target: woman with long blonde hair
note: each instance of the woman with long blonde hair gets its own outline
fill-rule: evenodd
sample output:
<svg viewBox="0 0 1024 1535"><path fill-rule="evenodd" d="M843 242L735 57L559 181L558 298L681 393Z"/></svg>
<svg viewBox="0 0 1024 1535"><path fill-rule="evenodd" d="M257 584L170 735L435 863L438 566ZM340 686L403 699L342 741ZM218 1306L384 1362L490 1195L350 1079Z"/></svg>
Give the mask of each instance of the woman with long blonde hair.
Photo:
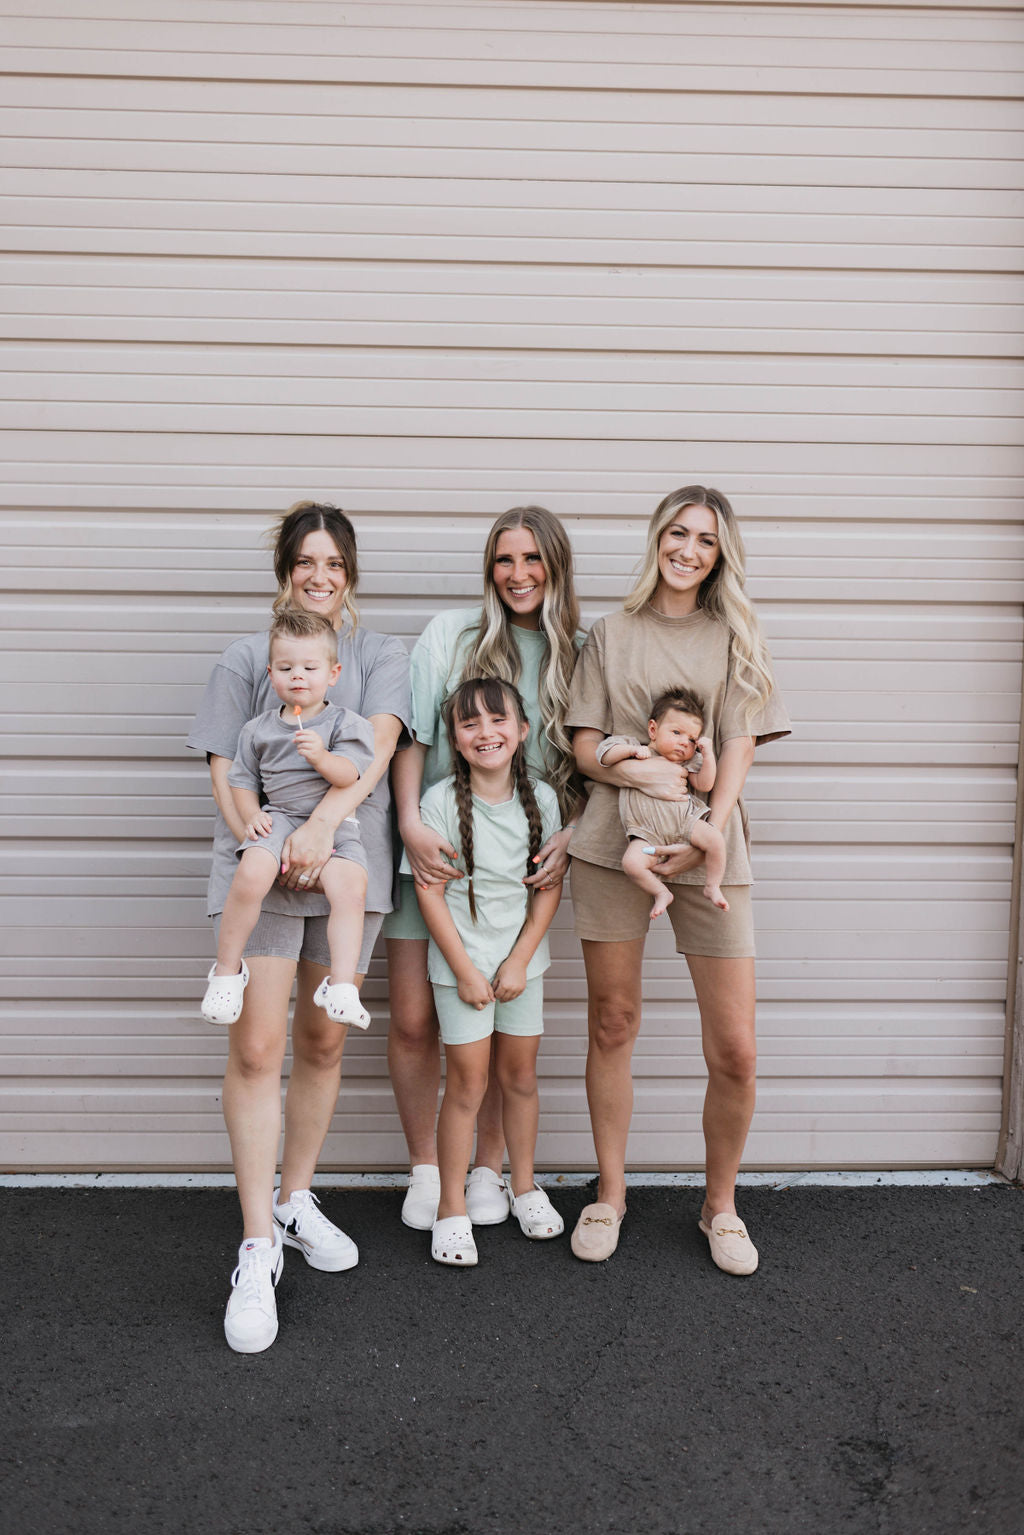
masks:
<svg viewBox="0 0 1024 1535"><path fill-rule="evenodd" d="M577 1257L596 1262L614 1253L626 1204L626 1148L633 1101L631 1057L640 1026L643 948L650 923L650 898L620 868L626 840L618 812L618 790L626 787L663 800L683 802L691 792L685 766L656 755L602 767L596 752L606 736L645 737L652 699L683 686L704 700L704 729L717 755L717 774L708 797L710 822L725 836L724 911L703 898L702 854L686 842L656 847L656 873L674 892L668 915L697 993L708 1081L703 1120L706 1155L706 1192L699 1220L715 1263L726 1272L745 1275L757 1268L758 1254L735 1208L735 1184L754 1107L756 1054L754 953L747 823L740 797L756 745L789 733L789 721L776 690L769 656L745 588L744 547L731 505L720 491L694 484L666 496L650 519L644 563L623 610L599 620L586 640L574 678L567 720L578 768L594 785L571 846L576 930L582 941L588 986L589 1045L586 1081L599 1173L598 1201L583 1210L571 1242Z"/></svg>
<svg viewBox="0 0 1024 1535"><path fill-rule="evenodd" d="M550 784L558 796L563 826L539 848L536 872L526 883L542 890L560 886L568 867L567 848L578 812L578 781L564 722L580 640L571 545L560 521L542 506L513 507L492 524L484 550L482 607L439 613L427 626L411 654L414 744L395 759L392 778L399 828L412 875L403 877L400 907L386 922L391 1016L387 1059L412 1171L401 1219L418 1230L432 1228L440 1190L435 1133L440 1072L439 1030L427 970L428 935L413 889L459 877L452 865L456 850L420 819L420 799L424 791L452 774L452 757L441 715L445 702L463 680L491 676L515 685L524 696L530 727L526 750L531 775ZM467 1209L475 1224L495 1224L508 1217L509 1205L502 1178L504 1148L499 1093L492 1085L479 1114L475 1164L467 1191Z"/></svg>

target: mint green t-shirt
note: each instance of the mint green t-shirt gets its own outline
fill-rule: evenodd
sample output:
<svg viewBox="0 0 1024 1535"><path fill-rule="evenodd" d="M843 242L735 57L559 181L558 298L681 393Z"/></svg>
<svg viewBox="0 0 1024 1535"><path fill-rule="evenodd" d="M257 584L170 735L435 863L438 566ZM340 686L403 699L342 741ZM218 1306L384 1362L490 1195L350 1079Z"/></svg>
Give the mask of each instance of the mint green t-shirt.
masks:
<svg viewBox="0 0 1024 1535"><path fill-rule="evenodd" d="M423 776L423 791L453 774L453 766L441 713L444 702L457 686L482 615L479 607L440 612L427 625L412 651L410 664L412 699L412 732L414 739L427 748ZM531 775L545 781L551 769L544 748L543 725L539 703L540 672L547 653L547 639L543 632L512 626L511 630L521 657L522 668L517 687L523 698L530 726L525 755Z"/></svg>
<svg viewBox="0 0 1024 1535"><path fill-rule="evenodd" d="M478 919L474 925L469 908L468 879L452 880L445 885L445 899L470 960L490 981L513 947L527 915L527 890L521 881L526 877L529 836L527 819L517 796L495 806L473 796L474 893ZM458 867L463 867L453 778L448 778L427 790L421 802L421 819L459 851ZM542 822L542 844L560 828L560 815L555 791L541 781L533 785ZM458 985L453 972L432 938L428 950L428 975L432 983L450 986ZM527 966L528 980L543 973L551 963L548 940L545 935ZM401 872L411 874L406 855Z"/></svg>

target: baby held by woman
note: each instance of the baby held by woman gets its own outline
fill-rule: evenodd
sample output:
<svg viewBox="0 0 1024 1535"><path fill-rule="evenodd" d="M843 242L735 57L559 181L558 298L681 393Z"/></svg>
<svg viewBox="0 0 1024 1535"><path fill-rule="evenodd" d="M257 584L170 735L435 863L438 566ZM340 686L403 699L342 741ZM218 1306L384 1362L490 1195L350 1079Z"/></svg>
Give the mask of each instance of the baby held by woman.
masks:
<svg viewBox="0 0 1024 1535"><path fill-rule="evenodd" d="M710 806L692 793L680 802L655 798L630 788L619 791L619 813L629 842L621 867L636 884L654 897L650 917L653 922L674 901L672 891L655 873L660 857L656 848L687 843L705 854L704 896L723 911L730 909L721 889L726 860L725 842L721 832L709 822ZM704 734L704 701L684 688L661 694L651 705L648 726L649 745L625 736L606 737L596 749L598 763L610 767L628 759L648 759L654 753L671 762L684 766L693 791L706 795L714 786L717 767L712 741Z"/></svg>

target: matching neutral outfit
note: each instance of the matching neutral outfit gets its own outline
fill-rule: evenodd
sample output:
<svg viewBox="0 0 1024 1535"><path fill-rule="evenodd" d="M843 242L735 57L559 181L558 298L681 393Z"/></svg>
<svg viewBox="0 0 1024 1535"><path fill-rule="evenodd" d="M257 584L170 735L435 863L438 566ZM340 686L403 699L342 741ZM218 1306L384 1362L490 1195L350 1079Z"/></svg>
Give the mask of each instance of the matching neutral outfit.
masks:
<svg viewBox="0 0 1024 1535"><path fill-rule="evenodd" d="M448 881L444 898L471 962L490 980L513 947L527 915L527 889L522 882L528 873L529 828L518 796L495 806L473 796L474 895L478 918L474 923L469 907L469 878ZM542 1034L542 976L551 963L546 933L527 966L527 989L511 1003L495 1003L480 1011L458 999L456 977L432 937L428 946L428 975L432 984L444 1043L464 1043L488 1037L493 1031L524 1035ZM426 791L421 802L421 819L459 851L457 866L464 870L453 779L447 779ZM554 791L544 782L535 782L534 789L542 824L542 844L561 827L559 809ZM408 860L403 858L403 872L408 873Z"/></svg>
<svg viewBox="0 0 1024 1535"><path fill-rule="evenodd" d="M187 741L189 748L233 760L243 726L278 702L267 673L269 638L266 632L240 638L227 647L213 670ZM338 658L342 665L341 676L328 693L328 700L367 719L379 714L396 716L404 727L399 749L407 745L410 720L408 652L398 639L346 624L339 633ZM262 914L245 949L245 957L265 955L307 960L327 968L330 962L326 931L329 906L323 894L293 892L276 884L264 900ZM367 863L368 883L360 973L364 973L385 913L391 910L395 865L391 829L389 777L386 773L356 812ZM235 871L237 840L218 811L207 903L208 915L219 917Z"/></svg>
<svg viewBox="0 0 1024 1535"><path fill-rule="evenodd" d="M710 814L710 806L691 792L686 801L660 800L633 789L620 789L618 803L620 819L627 838L638 838L657 845L690 843L693 825ZM634 737L610 736L601 742L595 753L598 763L603 764L608 753L613 747L622 746L638 747L645 743ZM688 775L698 774L703 764L703 753L697 752L685 765Z"/></svg>
<svg viewBox="0 0 1024 1535"><path fill-rule="evenodd" d="M450 776L454 770L441 708L458 685L481 621L480 607L441 612L428 623L413 648L410 663L412 737L426 748L422 784L422 793ZM547 745L539 701L541 668L547 653L547 638L542 632L511 626L510 631L520 657L521 673L516 685L523 699L530 728L525 745L526 761L532 778L545 780L552 768L552 749ZM427 940L427 929L419 911L411 875L402 874L399 906L384 924L385 937Z"/></svg>
<svg viewBox="0 0 1024 1535"><path fill-rule="evenodd" d="M789 733L790 723L782 701L774 692L766 706L746 715L744 690L736 681L728 628L702 608L682 618L669 618L648 607L633 615L619 611L598 620L588 636L574 674L566 725L570 729L590 728L605 736L637 737L648 721L651 698L684 685L704 699L704 732L711 740L720 763L723 744L737 737L753 737L759 745ZM650 898L620 870L627 841L619 811L619 789L595 782L569 849L573 859L571 882L577 934L585 940L609 942L639 938L650 930ZM668 910L679 952L725 957L751 956L754 950L749 888L752 882L748 818L741 798L724 829L727 857L724 886L731 908L723 913L700 895L705 879L703 866L668 879L676 898Z"/></svg>
<svg viewBox="0 0 1024 1535"><path fill-rule="evenodd" d="M236 755L227 776L229 785L262 793L266 800L265 808L272 818L272 829L267 835L237 845L238 856L254 846L268 850L280 861L285 840L312 815L329 787L327 780L295 749L297 721L282 716L279 706L247 722L240 733ZM360 776L374 759L373 727L354 711L329 704L303 728L319 735L328 751L350 760ZM338 826L334 839L334 854L368 868L356 818L351 815Z"/></svg>

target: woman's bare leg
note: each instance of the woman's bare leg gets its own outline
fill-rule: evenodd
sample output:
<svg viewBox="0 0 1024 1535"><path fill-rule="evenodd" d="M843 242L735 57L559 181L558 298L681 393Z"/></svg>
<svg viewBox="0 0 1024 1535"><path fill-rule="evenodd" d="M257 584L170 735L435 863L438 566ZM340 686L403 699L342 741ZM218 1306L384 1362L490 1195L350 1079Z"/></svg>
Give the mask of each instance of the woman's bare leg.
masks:
<svg viewBox="0 0 1024 1535"><path fill-rule="evenodd" d="M626 1148L633 1104L631 1057L641 1021L641 966L645 939L614 942L582 941L587 976L589 1044L586 1073L586 1087L599 1173L598 1201L610 1204L622 1213L626 1202L625 1169Z"/></svg>
<svg viewBox="0 0 1024 1535"><path fill-rule="evenodd" d="M243 1238L271 1237L273 1190L281 1128L281 1075L287 1037L288 1004L295 971L294 962L285 958L257 956L248 961L251 977L240 1018L230 1027L228 1061L223 1085L222 1104L230 1140L239 1198L243 1216Z"/></svg>
<svg viewBox="0 0 1024 1535"><path fill-rule="evenodd" d="M431 986L427 977L427 939L387 939L387 952L391 1016L387 1048L388 1067L398 1111L409 1152L410 1165L437 1164L436 1128L440 1079L440 1039Z"/></svg>
<svg viewBox="0 0 1024 1535"><path fill-rule="evenodd" d="M285 1101L285 1136L281 1169L281 1203L286 1202L293 1191L310 1187L335 1108L340 1085L342 1055L348 1028L330 1020L325 1011L313 1003L313 994L329 971L305 959L298 964L298 988L292 1028L293 1060ZM362 976L355 976L356 986L361 985Z"/></svg>
<svg viewBox="0 0 1024 1535"><path fill-rule="evenodd" d="M735 1213L735 1184L754 1110L756 1090L755 969L753 958L721 958L687 955L687 961L694 984L701 1017L703 1051L709 1077L704 1106L703 1123L706 1153L706 1194L703 1212L706 1219L722 1213Z"/></svg>

